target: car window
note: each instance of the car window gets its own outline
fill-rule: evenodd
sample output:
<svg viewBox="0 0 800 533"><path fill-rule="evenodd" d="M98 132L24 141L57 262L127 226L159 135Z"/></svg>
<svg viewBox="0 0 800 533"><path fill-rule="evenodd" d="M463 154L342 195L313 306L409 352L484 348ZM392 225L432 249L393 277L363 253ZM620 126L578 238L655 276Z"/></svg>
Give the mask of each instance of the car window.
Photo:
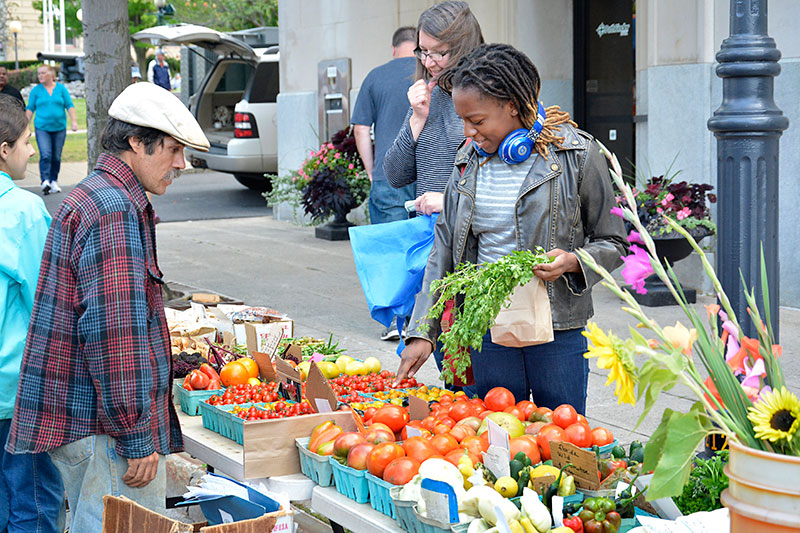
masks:
<svg viewBox="0 0 800 533"><path fill-rule="evenodd" d="M250 90L249 102L254 103L275 103L279 92L279 62L262 62L257 65L252 86Z"/></svg>
<svg viewBox="0 0 800 533"><path fill-rule="evenodd" d="M227 67L215 90L216 92L244 91L248 81L253 73L253 67L250 63L234 62L229 62Z"/></svg>

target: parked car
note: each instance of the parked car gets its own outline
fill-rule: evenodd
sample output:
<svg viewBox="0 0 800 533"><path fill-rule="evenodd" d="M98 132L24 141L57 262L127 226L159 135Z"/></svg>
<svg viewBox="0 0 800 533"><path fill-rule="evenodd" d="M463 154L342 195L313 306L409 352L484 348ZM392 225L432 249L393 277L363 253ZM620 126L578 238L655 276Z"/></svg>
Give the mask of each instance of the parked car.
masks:
<svg viewBox="0 0 800 533"><path fill-rule="evenodd" d="M195 168L204 168L232 174L237 181L251 189L263 191L270 189L271 183L264 173L277 173L277 96L279 92L279 54L277 46L255 48L234 37L209 28L195 25L181 24L172 26L159 26L143 30L133 35L133 39L157 41L163 44L194 45L210 50L218 56L215 63L201 82L197 91L189 100L189 107L203 129L210 142L209 152L201 152L186 148L186 156Z"/></svg>

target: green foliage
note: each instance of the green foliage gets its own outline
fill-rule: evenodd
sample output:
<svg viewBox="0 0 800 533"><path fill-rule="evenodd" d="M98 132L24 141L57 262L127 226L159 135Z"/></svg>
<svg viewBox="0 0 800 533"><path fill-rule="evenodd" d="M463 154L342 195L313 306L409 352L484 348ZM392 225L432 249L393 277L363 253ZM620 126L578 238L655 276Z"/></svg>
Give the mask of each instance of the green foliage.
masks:
<svg viewBox="0 0 800 533"><path fill-rule="evenodd" d="M729 455L728 450L722 450L710 459L706 460L698 458L690 473L688 481L684 486L681 495L673 499L681 512L685 515L701 511L711 511L721 508L720 495L729 486L729 480L723 470L728 461Z"/></svg>
<svg viewBox="0 0 800 533"><path fill-rule="evenodd" d="M8 70L8 85L20 89L29 85L32 84L38 83L37 69L41 64L41 62L35 62L34 64L18 70ZM58 78L58 74L60 71L60 64L55 64L54 68L56 71L56 78Z"/></svg>
<svg viewBox="0 0 800 533"><path fill-rule="evenodd" d="M38 66L41 62L37 60L19 60L19 65L20 69L26 68L32 66ZM0 67L6 67L10 74L15 68L15 62L13 59L8 61L0 61ZM7 55L11 57L13 53L13 37L11 43L7 51Z"/></svg>
<svg viewBox="0 0 800 533"><path fill-rule="evenodd" d="M533 267L540 264L552 262L552 258L546 256L543 248L538 247L533 251L515 251L493 263L481 264L463 263L456 267L455 271L442 278L431 283L431 292L439 296L425 318L429 320L439 320L443 313L448 300L464 297L462 303L453 309L453 323L449 330L438 337L443 344L443 350L453 364L456 374L463 379L470 362L469 347L481 351L484 333L492 326L502 306L507 303L516 286L527 284L534 276ZM453 372L448 365L444 365L441 378L451 384L454 378Z"/></svg>
<svg viewBox="0 0 800 533"><path fill-rule="evenodd" d="M202 25L222 31L235 31L264 26L278 26L278 0L178 0L173 3L176 10L175 19L183 22Z"/></svg>

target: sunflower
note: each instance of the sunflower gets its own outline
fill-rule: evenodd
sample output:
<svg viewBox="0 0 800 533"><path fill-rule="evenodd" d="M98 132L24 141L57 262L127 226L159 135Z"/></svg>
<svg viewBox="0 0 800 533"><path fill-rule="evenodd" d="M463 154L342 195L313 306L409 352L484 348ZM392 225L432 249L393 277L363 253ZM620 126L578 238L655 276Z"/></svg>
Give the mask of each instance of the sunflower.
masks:
<svg viewBox="0 0 800 533"><path fill-rule="evenodd" d="M633 360L633 351L631 347L612 334L607 335L594 322L589 322L583 334L589 341L588 350L584 355L586 359L597 357L597 367L609 370L606 386L616 381L615 395L618 399L618 405L624 402L635 406L636 401L633 390L635 382L637 381L636 370Z"/></svg>
<svg viewBox="0 0 800 533"><path fill-rule="evenodd" d="M756 438L781 445L785 444L791 446L793 438L797 437L798 428L800 428L800 401L794 393L788 391L784 386L778 390L766 391L761 394L760 399L754 406L749 408L748 418L752 423Z"/></svg>

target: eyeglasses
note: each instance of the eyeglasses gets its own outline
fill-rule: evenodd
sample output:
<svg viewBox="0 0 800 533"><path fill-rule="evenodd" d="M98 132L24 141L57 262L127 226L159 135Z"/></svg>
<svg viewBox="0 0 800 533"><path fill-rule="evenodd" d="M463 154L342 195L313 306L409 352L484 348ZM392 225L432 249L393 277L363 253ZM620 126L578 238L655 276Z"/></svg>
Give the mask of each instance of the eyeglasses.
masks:
<svg viewBox="0 0 800 533"><path fill-rule="evenodd" d="M414 51L415 56L421 61L425 62L425 59L429 58L435 62L441 61L446 55L450 53L450 50L442 52L432 52L424 51L417 47Z"/></svg>

